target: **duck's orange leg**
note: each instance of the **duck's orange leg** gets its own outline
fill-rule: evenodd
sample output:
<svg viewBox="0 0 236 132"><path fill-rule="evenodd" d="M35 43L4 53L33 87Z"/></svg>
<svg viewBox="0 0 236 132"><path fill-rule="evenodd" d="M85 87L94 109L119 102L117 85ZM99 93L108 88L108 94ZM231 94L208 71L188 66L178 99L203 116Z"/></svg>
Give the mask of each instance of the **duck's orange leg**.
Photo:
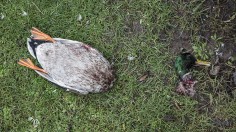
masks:
<svg viewBox="0 0 236 132"><path fill-rule="evenodd" d="M34 27L31 29L31 34L32 34L34 38L32 39L38 40L49 41L55 43L56 42L53 38L48 35L44 33L38 29Z"/></svg>
<svg viewBox="0 0 236 132"><path fill-rule="evenodd" d="M47 73L44 69L37 67L39 66L34 65L32 61L28 58L26 59L20 59L18 63L19 64L21 65L29 68L35 70L45 73Z"/></svg>

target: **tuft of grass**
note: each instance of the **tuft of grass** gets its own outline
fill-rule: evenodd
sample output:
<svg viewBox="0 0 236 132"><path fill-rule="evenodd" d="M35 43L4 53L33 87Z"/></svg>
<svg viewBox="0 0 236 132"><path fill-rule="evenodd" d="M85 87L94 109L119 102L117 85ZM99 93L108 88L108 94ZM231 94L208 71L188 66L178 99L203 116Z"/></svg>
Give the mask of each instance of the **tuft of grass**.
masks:
<svg viewBox="0 0 236 132"><path fill-rule="evenodd" d="M205 11L202 7L203 1L196 0L187 4L182 1L166 1L162 0L154 1L144 1L140 0L132 1L104 0L95 1L75 0L49 1L14 1L8 0L0 3L0 13L4 14L5 18L0 21L1 34L0 45L0 131L181 131L226 130L233 131L234 127L223 127L215 126L212 122L213 118L221 118L223 119L235 117L235 99L230 99L222 92L218 95L208 92L209 86L207 83L211 82L213 88L222 85L216 80L209 78L206 73L207 69L202 69L194 72L199 82L198 90L201 96L197 99L192 99L188 97L178 95L174 91L177 80L173 66L173 61L176 54L170 53L173 42L177 43L187 42L181 35L186 32L190 33L187 38L189 42L196 42L198 26L195 22L201 15ZM31 70L16 64L17 60L21 58L25 58L30 56L26 47L26 38L30 36L29 29L32 27L36 27L49 34L54 37L58 37L81 41L90 45L98 49L110 62L114 63L116 70L117 80L113 88L109 91L105 93L91 94L85 96L67 92L40 77ZM141 83L138 79L144 72L150 70L151 76ZM135 56L134 60L130 61L126 58L130 55ZM82 19L78 20L78 15L82 15ZM28 15L22 16L24 10ZM200 114L199 110L206 110ZM212 112L207 112L211 109L215 110Z"/></svg>

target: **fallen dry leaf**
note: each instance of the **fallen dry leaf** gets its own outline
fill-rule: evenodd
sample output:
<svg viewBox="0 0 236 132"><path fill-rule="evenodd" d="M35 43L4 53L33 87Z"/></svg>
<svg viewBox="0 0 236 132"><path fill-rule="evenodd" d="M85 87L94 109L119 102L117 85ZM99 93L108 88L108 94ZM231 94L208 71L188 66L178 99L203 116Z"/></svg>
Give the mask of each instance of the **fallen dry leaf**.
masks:
<svg viewBox="0 0 236 132"><path fill-rule="evenodd" d="M150 71L146 71L139 79L139 82L143 82L144 81L149 77L150 73Z"/></svg>

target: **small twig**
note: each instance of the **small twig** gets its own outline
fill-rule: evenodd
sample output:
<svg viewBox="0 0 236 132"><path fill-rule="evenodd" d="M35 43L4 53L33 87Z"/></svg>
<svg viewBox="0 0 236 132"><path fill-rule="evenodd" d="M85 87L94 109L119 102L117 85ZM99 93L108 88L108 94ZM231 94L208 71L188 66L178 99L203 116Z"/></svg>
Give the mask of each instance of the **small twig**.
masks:
<svg viewBox="0 0 236 132"><path fill-rule="evenodd" d="M181 109L179 105L179 102L175 100L174 99L174 104L177 109L180 110Z"/></svg>
<svg viewBox="0 0 236 132"><path fill-rule="evenodd" d="M235 69L236 67L234 66L230 66L229 64L225 63L225 65L229 66L231 68Z"/></svg>

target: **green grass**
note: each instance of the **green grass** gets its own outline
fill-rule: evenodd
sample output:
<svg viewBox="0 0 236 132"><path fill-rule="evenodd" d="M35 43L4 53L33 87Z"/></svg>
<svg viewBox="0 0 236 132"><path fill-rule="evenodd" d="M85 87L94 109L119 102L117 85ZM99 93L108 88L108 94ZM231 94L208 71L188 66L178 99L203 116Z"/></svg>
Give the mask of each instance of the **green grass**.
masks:
<svg viewBox="0 0 236 132"><path fill-rule="evenodd" d="M196 33L198 26L194 21L200 16L201 11L198 7L200 1L187 4L180 2L165 2L161 0L154 2L146 2L142 0L130 1L106 0L96 1L77 0L47 1L17 1L7 0L0 3L0 10L5 16L4 20L0 20L0 89L0 131L169 131L188 131L225 130L232 131L236 129L232 127L227 128L214 126L211 122L213 118L217 117L225 119L235 117L236 102L234 98L230 101L229 97L222 92L214 97L212 93L206 92L209 86L205 82L212 82L213 86L217 86L221 85L217 81L206 76L206 68L195 72L195 74L200 81L198 88L199 93L210 95L210 102L214 107L214 112L211 113L207 112L199 113L196 107L197 101L188 97L182 96L174 92L177 80L173 66L174 55L169 48L169 42L173 40L176 31L191 31L191 42L196 42ZM54 37L59 37L82 41L98 49L109 61L113 62L116 69L117 80L113 88L109 91L105 93L91 94L84 96L68 92L56 86L39 76L33 71L17 64L18 59L25 58L30 56L26 47L26 38L30 35L29 30L32 27L36 27L49 34ZM152 74L145 82L141 83L136 80L147 70L150 70ZM41 122L35 129L32 122L28 120L29 116ZM175 121L165 121L163 118L168 114L175 116ZM135 60L131 61L127 60L128 55L136 56ZM181 109L177 109L174 104L175 101L179 102ZM178 15L176 8L183 10L182 15ZM165 30L166 37L164 41L160 38ZM83 19L79 22L77 18L80 13ZM22 17L22 11L26 11L28 15ZM188 14L194 12L190 18Z"/></svg>

